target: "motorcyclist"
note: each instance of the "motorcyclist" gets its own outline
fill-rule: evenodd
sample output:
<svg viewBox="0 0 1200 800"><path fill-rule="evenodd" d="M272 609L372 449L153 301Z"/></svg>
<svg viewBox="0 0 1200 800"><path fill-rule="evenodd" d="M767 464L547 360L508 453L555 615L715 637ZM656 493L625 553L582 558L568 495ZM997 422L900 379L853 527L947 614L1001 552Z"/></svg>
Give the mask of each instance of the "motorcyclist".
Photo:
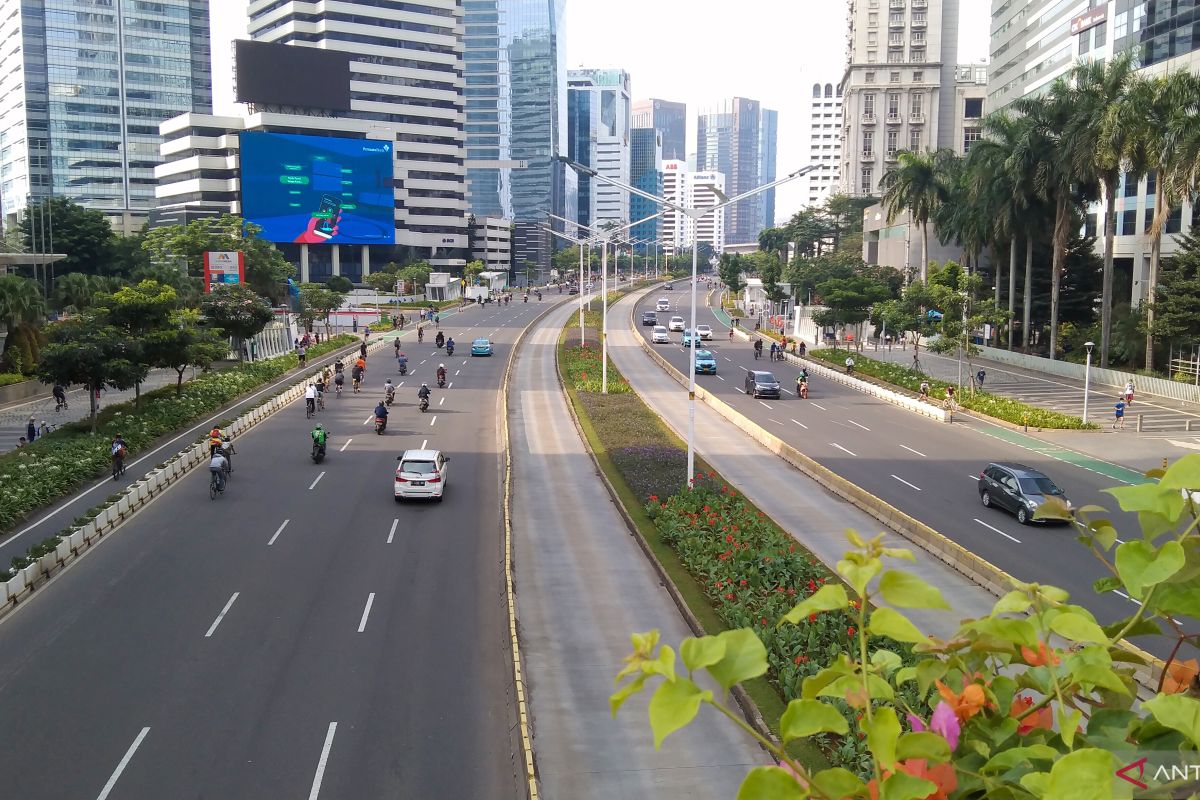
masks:
<svg viewBox="0 0 1200 800"><path fill-rule="evenodd" d="M386 379L384 389L386 402L390 404L394 398L395 391L395 387L392 383L390 378Z"/></svg>
<svg viewBox="0 0 1200 800"><path fill-rule="evenodd" d="M452 337L451 337L446 340L446 347L448 354L452 355L455 346L454 341Z"/></svg>
<svg viewBox="0 0 1200 800"><path fill-rule="evenodd" d="M436 373L437 380L440 382L444 382L446 379L446 369L444 364L439 364Z"/></svg>
<svg viewBox="0 0 1200 800"><path fill-rule="evenodd" d="M407 356L402 352L398 352L397 357L398 367L400 374L406 374L407 370L408 360Z"/></svg>
<svg viewBox="0 0 1200 800"><path fill-rule="evenodd" d="M756 339L753 346L756 358L761 357L763 346L762 339Z"/></svg>
<svg viewBox="0 0 1200 800"><path fill-rule="evenodd" d="M311 432L311 438L313 442L314 452L324 455L327 438L327 432L319 422Z"/></svg>
<svg viewBox="0 0 1200 800"><path fill-rule="evenodd" d="M797 378L796 387L798 396L804 396L807 394L807 390L809 375L806 369L802 369Z"/></svg>
<svg viewBox="0 0 1200 800"><path fill-rule="evenodd" d="M435 338L435 343L438 348L440 348L444 346L446 340L443 332L439 331Z"/></svg>
<svg viewBox="0 0 1200 800"><path fill-rule="evenodd" d="M375 417L378 418L382 418L386 421L388 414L388 410L383 401L380 401L374 409Z"/></svg>
<svg viewBox="0 0 1200 800"><path fill-rule="evenodd" d="M419 399L428 401L431 394L431 391L426 383L422 383L422 384L418 391L418 397Z"/></svg>

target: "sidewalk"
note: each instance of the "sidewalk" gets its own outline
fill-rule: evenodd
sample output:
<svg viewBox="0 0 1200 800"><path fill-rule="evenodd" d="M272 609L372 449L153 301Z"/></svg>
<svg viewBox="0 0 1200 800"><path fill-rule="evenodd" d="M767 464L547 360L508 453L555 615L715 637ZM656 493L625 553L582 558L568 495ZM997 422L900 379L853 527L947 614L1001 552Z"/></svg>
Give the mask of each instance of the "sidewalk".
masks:
<svg viewBox="0 0 1200 800"><path fill-rule="evenodd" d="M613 505L572 422L558 382L555 355L561 325L577 310L569 305L550 313L528 336L514 368L509 416L514 443L514 562L519 623L531 704L534 748L543 796L552 800L600 800L653 797L668 800L715 800L735 797L742 778L753 766L772 763L753 741L711 709L704 709L689 727L670 736L656 753L646 712L647 697L633 698L613 720L607 703L623 658L631 651L630 634L657 628L672 648L692 633Z"/></svg>

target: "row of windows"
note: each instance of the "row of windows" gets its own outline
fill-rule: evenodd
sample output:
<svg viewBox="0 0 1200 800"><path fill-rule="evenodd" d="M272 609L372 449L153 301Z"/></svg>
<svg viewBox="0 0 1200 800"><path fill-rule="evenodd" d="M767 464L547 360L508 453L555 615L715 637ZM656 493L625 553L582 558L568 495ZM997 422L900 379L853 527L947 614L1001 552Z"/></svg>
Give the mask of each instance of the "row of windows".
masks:
<svg viewBox="0 0 1200 800"><path fill-rule="evenodd" d="M355 0L357 5L397 11L403 11L443 17L452 17L455 12L451 9L434 7L417 3L405 2L401 0ZM262 9L251 17L251 22L268 15L272 12L289 4L293 0L279 0Z"/></svg>
<svg viewBox="0 0 1200 800"><path fill-rule="evenodd" d="M909 58L905 59L903 50L890 50L887 55L887 59L886 63L892 64L913 63L927 63L926 57L927 53L924 48L911 48L909 51ZM878 63L878 55L877 51L872 49L867 51L867 63L871 64Z"/></svg>
<svg viewBox="0 0 1200 800"><path fill-rule="evenodd" d="M894 156L900 149L901 145L900 132L896 130L885 131L885 155L889 157ZM864 130L862 134L862 158L874 158L875 132L871 130ZM922 133L922 128L913 128L909 130L908 149L915 151L920 149Z"/></svg>
<svg viewBox="0 0 1200 800"><path fill-rule="evenodd" d="M901 83L903 73L900 71L891 71L889 74L889 83ZM919 83L923 82L924 78L924 70L915 70L911 72L912 82ZM864 82L870 84L876 81L876 71L866 71L864 74Z"/></svg>
<svg viewBox="0 0 1200 800"><path fill-rule="evenodd" d="M901 92L888 92L885 97L887 118L894 119L901 116ZM870 119L875 117L876 105L876 94L872 92L863 92L862 97L862 113L863 117ZM910 114L914 117L922 117L924 113L924 103L925 95L920 93L910 94Z"/></svg>

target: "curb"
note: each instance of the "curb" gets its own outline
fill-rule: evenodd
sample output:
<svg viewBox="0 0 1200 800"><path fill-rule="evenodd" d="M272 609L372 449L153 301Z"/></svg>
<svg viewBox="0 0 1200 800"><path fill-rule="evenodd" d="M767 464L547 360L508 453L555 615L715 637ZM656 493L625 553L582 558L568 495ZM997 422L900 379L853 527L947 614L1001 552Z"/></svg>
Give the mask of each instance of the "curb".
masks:
<svg viewBox="0 0 1200 800"><path fill-rule="evenodd" d="M1009 574L926 525L830 470L748 419L730 406L697 385L696 397L768 450L808 476L820 485L873 517L887 527L943 562L995 596L1000 597L1020 582ZM1123 639L1119 645L1143 662L1134 666L1134 677L1143 688L1155 694L1157 683L1152 674L1163 667L1162 661ZM687 389L688 379L653 349L635 331L634 335L642 348L669 376ZM630 323L632 327L634 310L630 312Z"/></svg>
<svg viewBox="0 0 1200 800"><path fill-rule="evenodd" d="M640 530L624 505L618 493L604 472L583 430L558 366L558 344L556 340L555 347L555 372L567 409L577 433L595 468L596 472L609 495L611 501L627 527L629 534L637 543L659 578L660 584L664 587L691 631L698 638L709 634L691 611L672 579L642 535ZM740 685L734 685L730 691L747 721L760 735L778 745L782 744L767 725L754 701Z"/></svg>

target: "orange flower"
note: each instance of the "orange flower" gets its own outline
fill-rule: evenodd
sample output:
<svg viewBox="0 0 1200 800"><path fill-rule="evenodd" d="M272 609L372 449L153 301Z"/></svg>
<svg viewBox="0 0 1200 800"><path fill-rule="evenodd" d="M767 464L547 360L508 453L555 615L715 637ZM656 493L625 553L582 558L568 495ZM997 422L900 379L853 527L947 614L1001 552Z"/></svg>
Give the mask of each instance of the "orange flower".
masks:
<svg viewBox="0 0 1200 800"><path fill-rule="evenodd" d="M959 721L964 723L983 709L987 702L983 687L976 683L970 683L966 685L961 693L956 693L940 680L936 683L942 698L950 705Z"/></svg>
<svg viewBox="0 0 1200 800"><path fill-rule="evenodd" d="M955 791L957 787L957 780L953 765L948 763L929 766L925 759L909 759L898 764L899 770L915 777L929 781L935 784L936 788L933 792L925 796L922 800L947 800L951 792ZM880 793L877 781L873 779L867 783L870 800L879 800ZM890 776L891 772L883 771L884 779Z"/></svg>
<svg viewBox="0 0 1200 800"><path fill-rule="evenodd" d="M1172 661L1163 680L1163 691L1168 694L1179 693L1187 690L1197 678L1200 673L1200 666L1195 658L1187 661Z"/></svg>
<svg viewBox="0 0 1200 800"><path fill-rule="evenodd" d="M1060 657L1052 650L1048 650L1044 642L1039 642L1037 648L1036 652L1022 644L1020 648L1021 655L1026 664L1034 667L1043 666L1049 663L1056 666L1060 664Z"/></svg>
<svg viewBox="0 0 1200 800"><path fill-rule="evenodd" d="M1053 726L1054 722L1052 710L1049 706L1045 706L1019 720L1018 731L1019 735L1025 735L1038 728L1050 730ZM1033 705L1032 698L1018 695L1013 700L1010 708L1009 717L1017 718Z"/></svg>

